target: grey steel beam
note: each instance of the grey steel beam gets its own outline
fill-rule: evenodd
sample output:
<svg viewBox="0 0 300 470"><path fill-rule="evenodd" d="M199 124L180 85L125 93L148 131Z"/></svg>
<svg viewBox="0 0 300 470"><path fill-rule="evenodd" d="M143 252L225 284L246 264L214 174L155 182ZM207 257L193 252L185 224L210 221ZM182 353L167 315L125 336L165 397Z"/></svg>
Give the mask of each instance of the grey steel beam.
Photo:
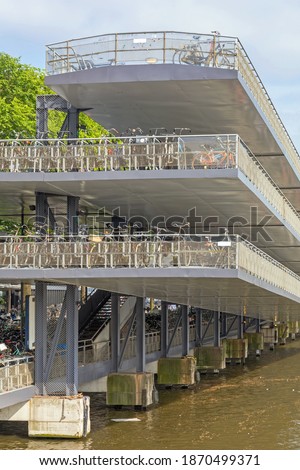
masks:
<svg viewBox="0 0 300 470"><path fill-rule="evenodd" d="M47 359L47 284L40 281L36 281L35 290L35 381L38 395L47 395L44 373Z"/></svg>
<svg viewBox="0 0 300 470"><path fill-rule="evenodd" d="M214 312L214 346L216 347L220 347L220 312L219 310Z"/></svg>
<svg viewBox="0 0 300 470"><path fill-rule="evenodd" d="M66 354L66 396L78 395L78 309L76 304L78 287L72 285L68 285L66 291L66 309L67 313L66 324L66 347L67 345Z"/></svg>
<svg viewBox="0 0 300 470"><path fill-rule="evenodd" d="M237 333L238 339L242 339L243 337L243 315L241 314L242 315L237 315L237 323L238 321L237 328Z"/></svg>
<svg viewBox="0 0 300 470"><path fill-rule="evenodd" d="M168 349L168 303L162 300L161 305L161 353L162 357L167 357Z"/></svg>
<svg viewBox="0 0 300 470"><path fill-rule="evenodd" d="M146 363L145 358L146 353L145 340L145 321L144 302L144 298L140 297L137 297L136 304L136 355L137 361L136 368L137 372L144 372Z"/></svg>
<svg viewBox="0 0 300 470"><path fill-rule="evenodd" d="M256 327L255 330L258 334L260 331L260 317L259 317L255 319L256 324L255 327Z"/></svg>
<svg viewBox="0 0 300 470"><path fill-rule="evenodd" d="M175 336L180 323L182 318L182 313L181 311L178 315L177 320L176 318L176 323L172 332L172 334L167 347L167 354L169 353L173 340Z"/></svg>
<svg viewBox="0 0 300 470"><path fill-rule="evenodd" d="M67 229L69 237L70 236L79 234L78 233L78 216L79 202L79 198L74 196L68 196L67 199L67 225L68 223Z"/></svg>
<svg viewBox="0 0 300 470"><path fill-rule="evenodd" d="M54 359L57 349L57 347L65 317L66 311L66 295L65 293L64 297L59 317L56 326L54 336L52 341L49 355L47 361L45 369L45 375L44 373L45 378L44 378L47 383L49 376L53 363Z"/></svg>
<svg viewBox="0 0 300 470"><path fill-rule="evenodd" d="M196 337L196 345L199 346L202 344L202 333L203 335L202 326L202 309L198 308L196 308L195 313L195 319Z"/></svg>
<svg viewBox="0 0 300 470"><path fill-rule="evenodd" d="M118 367L120 370L123 360L123 359L125 352L130 336L133 325L136 318L136 311L137 305L135 305L130 321L126 335L122 346L120 355L119 359L119 363Z"/></svg>
<svg viewBox="0 0 300 470"><path fill-rule="evenodd" d="M182 313L182 356L187 356L189 353L189 308L186 304L181 307Z"/></svg>
<svg viewBox="0 0 300 470"><path fill-rule="evenodd" d="M79 120L79 110L66 100L58 95L39 95L36 100L36 135L38 139L48 138L48 124L49 110L58 110L66 113L66 117L58 134L58 138L62 138L66 133L69 138L78 138Z"/></svg>
<svg viewBox="0 0 300 470"><path fill-rule="evenodd" d="M47 197L45 193L41 192L36 192L36 200L35 209L36 213L35 218L36 226L41 228L40 229L42 235L44 231L45 233L45 228L44 228L47 223L48 219L48 206Z"/></svg>
<svg viewBox="0 0 300 470"><path fill-rule="evenodd" d="M112 372L118 372L119 368L120 348L120 299L119 294L115 293L111 293L111 330L110 328L111 335L110 337L111 341L112 368Z"/></svg>
<svg viewBox="0 0 300 470"><path fill-rule="evenodd" d="M225 313L221 313L221 335L222 337L226 337L227 331L227 314Z"/></svg>

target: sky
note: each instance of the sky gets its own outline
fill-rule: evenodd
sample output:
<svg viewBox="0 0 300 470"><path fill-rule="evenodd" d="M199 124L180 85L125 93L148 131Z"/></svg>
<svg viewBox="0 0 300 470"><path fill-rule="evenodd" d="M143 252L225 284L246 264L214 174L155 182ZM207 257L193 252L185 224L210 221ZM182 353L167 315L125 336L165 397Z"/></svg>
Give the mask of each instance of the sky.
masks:
<svg viewBox="0 0 300 470"><path fill-rule="evenodd" d="M216 30L224 36L238 37L251 60L296 148L300 151L300 0L294 0L112 0L0 0L0 51L20 58L21 62L45 69L45 45L53 43L78 38L109 33L117 33L145 31L179 31L208 34Z"/></svg>

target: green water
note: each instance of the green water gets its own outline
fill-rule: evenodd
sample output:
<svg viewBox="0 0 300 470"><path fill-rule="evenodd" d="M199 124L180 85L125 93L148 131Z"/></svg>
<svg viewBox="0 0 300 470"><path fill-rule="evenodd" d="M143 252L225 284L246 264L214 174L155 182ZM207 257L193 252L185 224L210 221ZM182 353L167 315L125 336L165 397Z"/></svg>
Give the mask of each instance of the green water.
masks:
<svg viewBox="0 0 300 470"><path fill-rule="evenodd" d="M147 449L225 450L234 449L281 450L300 449L300 340L289 341L286 346L277 346L275 351L265 350L260 358L252 357L247 359L246 365L229 365L226 370L217 375L201 376L200 384L188 389L179 389L159 390L159 403L146 412L141 411L108 409L105 405L105 397L101 394L91 394L91 416L92 432L87 438L79 440L65 440L31 439L27 438L27 423L0 423L0 449L83 450L120 449L138 450ZM138 422L112 422L112 418L140 418Z"/></svg>

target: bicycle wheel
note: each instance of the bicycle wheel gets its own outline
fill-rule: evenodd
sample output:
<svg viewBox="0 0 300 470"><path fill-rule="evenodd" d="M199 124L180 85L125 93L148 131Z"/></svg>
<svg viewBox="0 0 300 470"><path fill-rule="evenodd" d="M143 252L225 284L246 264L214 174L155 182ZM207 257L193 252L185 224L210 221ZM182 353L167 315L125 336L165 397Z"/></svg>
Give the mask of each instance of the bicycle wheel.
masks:
<svg viewBox="0 0 300 470"><path fill-rule="evenodd" d="M179 56L182 51L180 50L175 50L174 54L173 55L173 64L175 64L180 63Z"/></svg>
<svg viewBox="0 0 300 470"><path fill-rule="evenodd" d="M209 151L208 153L202 152L198 152L194 157L192 161L192 168L195 169L204 169L212 167L213 161L214 163L214 158L212 154Z"/></svg>

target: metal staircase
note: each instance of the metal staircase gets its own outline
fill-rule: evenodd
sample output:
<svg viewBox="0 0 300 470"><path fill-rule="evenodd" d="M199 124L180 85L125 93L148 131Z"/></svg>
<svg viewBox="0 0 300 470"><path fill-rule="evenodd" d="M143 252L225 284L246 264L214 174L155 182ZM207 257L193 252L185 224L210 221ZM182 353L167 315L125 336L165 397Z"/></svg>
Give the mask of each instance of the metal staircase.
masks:
<svg viewBox="0 0 300 470"><path fill-rule="evenodd" d="M89 315L85 314L86 318L85 322L80 325L79 321L79 341L89 340L94 341L98 335L105 327L110 321L111 317L111 292L102 291L97 289L92 294L85 304L81 307L86 309L86 312L89 307ZM120 305L123 305L127 298L126 296L120 296ZM79 319L80 317L80 311L79 313Z"/></svg>

